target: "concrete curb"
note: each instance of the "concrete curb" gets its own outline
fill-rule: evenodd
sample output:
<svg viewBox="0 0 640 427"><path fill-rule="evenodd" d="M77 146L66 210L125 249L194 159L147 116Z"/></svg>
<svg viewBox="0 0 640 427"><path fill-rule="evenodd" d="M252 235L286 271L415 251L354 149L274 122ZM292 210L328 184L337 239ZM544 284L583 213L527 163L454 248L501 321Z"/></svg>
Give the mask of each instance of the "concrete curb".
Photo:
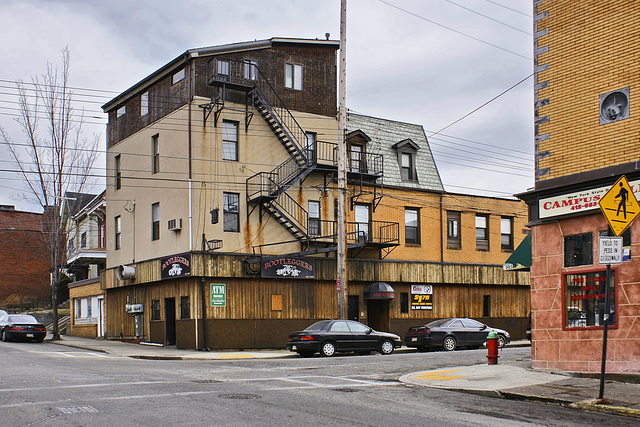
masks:
<svg viewBox="0 0 640 427"><path fill-rule="evenodd" d="M603 404L593 400L587 400L589 401L577 402L573 403L569 405L570 407L580 409L600 412L615 415L623 416L627 417L640 418L640 410L629 408L624 407L614 406Z"/></svg>

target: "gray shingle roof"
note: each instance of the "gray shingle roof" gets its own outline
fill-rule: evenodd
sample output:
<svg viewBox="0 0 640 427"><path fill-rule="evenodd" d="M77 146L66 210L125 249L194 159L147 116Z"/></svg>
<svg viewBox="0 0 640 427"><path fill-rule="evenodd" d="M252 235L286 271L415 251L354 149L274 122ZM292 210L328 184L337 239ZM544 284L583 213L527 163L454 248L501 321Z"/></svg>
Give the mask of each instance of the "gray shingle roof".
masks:
<svg viewBox="0 0 640 427"><path fill-rule="evenodd" d="M348 113L347 120L347 132L360 130L372 139L367 146L367 152L384 155L384 185L404 187L444 192L444 188L437 169L423 126L361 115L353 113ZM411 140L418 148L415 161L417 176L417 182L402 181L401 177L397 151L393 146L407 139Z"/></svg>

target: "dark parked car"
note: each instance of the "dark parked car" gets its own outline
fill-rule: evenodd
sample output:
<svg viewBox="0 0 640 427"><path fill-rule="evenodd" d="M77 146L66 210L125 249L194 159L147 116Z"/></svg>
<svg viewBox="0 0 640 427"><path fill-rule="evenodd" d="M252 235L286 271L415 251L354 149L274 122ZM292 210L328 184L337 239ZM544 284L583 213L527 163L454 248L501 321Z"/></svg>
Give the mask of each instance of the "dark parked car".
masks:
<svg viewBox="0 0 640 427"><path fill-rule="evenodd" d="M46 327L34 317L30 315L18 314L11 314L0 317L0 336L3 341L8 341L16 339L26 340L30 340L38 342L42 342L46 336Z"/></svg>
<svg viewBox="0 0 640 427"><path fill-rule="evenodd" d="M337 352L355 352L359 354L368 354L375 350L383 354L391 354L395 348L401 347L401 340L399 336L391 333L377 331L359 322L351 320L325 320L316 322L302 331L294 332L289 335L287 347L290 351L296 352L305 358L317 352L324 356L332 356Z"/></svg>
<svg viewBox="0 0 640 427"><path fill-rule="evenodd" d="M486 342L488 333L493 329L498 335L498 345L500 348L511 341L509 333L504 330L490 327L485 324L472 319L464 318L447 318L433 321L423 326L411 327L408 331L405 337L405 344L409 347L415 347L421 350L432 348L441 347L449 351L455 350L458 347L467 347L476 348L481 346Z"/></svg>

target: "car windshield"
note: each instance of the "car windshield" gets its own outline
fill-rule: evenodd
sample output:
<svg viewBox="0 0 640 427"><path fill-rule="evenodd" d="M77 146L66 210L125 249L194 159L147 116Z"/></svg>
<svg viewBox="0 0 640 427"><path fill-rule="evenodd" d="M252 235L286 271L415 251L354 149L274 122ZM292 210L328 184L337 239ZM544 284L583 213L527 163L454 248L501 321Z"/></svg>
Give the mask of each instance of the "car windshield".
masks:
<svg viewBox="0 0 640 427"><path fill-rule="evenodd" d="M8 316L8 321L12 323L33 324L39 323L33 316L27 315L12 315Z"/></svg>
<svg viewBox="0 0 640 427"><path fill-rule="evenodd" d="M445 323L451 320L452 319L440 319L431 322L426 325L426 326L431 327L436 327L441 326Z"/></svg>
<svg viewBox="0 0 640 427"><path fill-rule="evenodd" d="M321 330L326 326L328 322L331 322L328 320L322 320L324 321L319 321L311 325L304 330L309 331L314 331Z"/></svg>

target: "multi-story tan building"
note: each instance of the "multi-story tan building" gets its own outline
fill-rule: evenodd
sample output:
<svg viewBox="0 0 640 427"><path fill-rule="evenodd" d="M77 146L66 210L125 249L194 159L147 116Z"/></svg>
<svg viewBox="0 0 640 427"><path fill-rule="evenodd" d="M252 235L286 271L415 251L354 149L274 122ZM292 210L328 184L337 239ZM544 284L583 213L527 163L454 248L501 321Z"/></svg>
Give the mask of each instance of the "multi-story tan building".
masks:
<svg viewBox="0 0 640 427"><path fill-rule="evenodd" d="M107 336L141 339L186 348L284 347L288 333L320 318L336 317L336 190L338 129L336 117L336 52L340 43L329 40L274 39L189 50L102 107L109 114L107 167L107 267L101 283L107 294ZM523 202L445 193L424 132L420 126L349 113L347 136L348 199L347 218L349 316L377 328L403 334L408 327L434 317L465 316L480 318L493 325L508 327L516 337L524 335L529 312L528 273L504 271L501 265L522 239L526 219ZM433 303L418 308L413 295L429 290Z"/></svg>
<svg viewBox="0 0 640 427"><path fill-rule="evenodd" d="M631 192L640 195L640 179L637 107L640 65L637 53L640 4L632 1L610 2L560 2L549 0L535 0L535 120L536 182L535 189L519 196L529 205L532 233L531 300L532 308L533 364L536 368L597 372L601 369L604 323L608 314L607 372L638 372L640 368L640 284L637 274L640 264L636 254L640 249L640 223L631 223L630 190L623 198L617 187L612 197L616 207L608 212L614 225L623 223L623 255L621 264L612 266L608 308L607 303L606 265L599 260L599 238L613 233L597 202L624 175L631 185ZM623 31L623 37L610 36L615 31Z"/></svg>

